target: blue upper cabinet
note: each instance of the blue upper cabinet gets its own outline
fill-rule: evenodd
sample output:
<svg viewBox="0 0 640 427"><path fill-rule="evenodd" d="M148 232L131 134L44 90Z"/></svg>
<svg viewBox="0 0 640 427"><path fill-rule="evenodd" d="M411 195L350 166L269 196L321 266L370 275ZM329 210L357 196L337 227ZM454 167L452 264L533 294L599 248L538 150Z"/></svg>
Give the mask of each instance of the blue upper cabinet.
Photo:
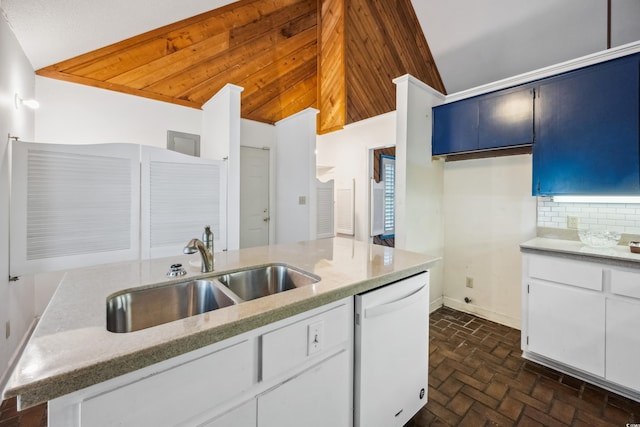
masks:
<svg viewBox="0 0 640 427"><path fill-rule="evenodd" d="M517 87L441 105L433 108L433 126L432 155L443 155L519 146L532 144L534 139L534 92L532 88L526 87Z"/></svg>
<svg viewBox="0 0 640 427"><path fill-rule="evenodd" d="M479 102L479 125L478 148L482 150L534 144L534 89L525 87L502 91L480 97Z"/></svg>
<svg viewBox="0 0 640 427"><path fill-rule="evenodd" d="M473 98L447 104L433 108L433 122L432 155L442 155L472 151L478 149L478 119L479 115L477 98Z"/></svg>
<svg viewBox="0 0 640 427"><path fill-rule="evenodd" d="M536 116L536 139L533 149L533 195L558 195L565 194L588 195L618 195L640 194L640 86L640 53L580 69L539 81L535 106Z"/></svg>

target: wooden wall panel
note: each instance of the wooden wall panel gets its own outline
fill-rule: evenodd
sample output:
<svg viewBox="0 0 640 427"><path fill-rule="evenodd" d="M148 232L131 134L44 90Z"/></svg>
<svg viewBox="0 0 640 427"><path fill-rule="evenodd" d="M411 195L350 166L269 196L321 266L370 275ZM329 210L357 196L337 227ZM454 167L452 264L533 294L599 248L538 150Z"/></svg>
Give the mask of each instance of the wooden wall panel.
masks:
<svg viewBox="0 0 640 427"><path fill-rule="evenodd" d="M242 94L242 117L268 123L273 123L286 117L292 109L314 107L317 103L317 72L318 0L243 0L226 6L146 33L36 71L41 75L193 107L199 108L228 83L244 87Z"/></svg>
<svg viewBox="0 0 640 427"><path fill-rule="evenodd" d="M347 114L346 123L350 123L395 110L395 86L391 80L405 74L410 74L441 92L446 94L445 89L412 6L410 0L348 0L345 21L346 89Z"/></svg>
<svg viewBox="0 0 640 427"><path fill-rule="evenodd" d="M394 77L409 73L444 93L444 88L409 0L241 0L223 7L131 38L36 71L40 75L192 107L199 108L229 82L242 87L241 117L272 124L308 107L319 108L318 133L341 129L344 125L396 109Z"/></svg>

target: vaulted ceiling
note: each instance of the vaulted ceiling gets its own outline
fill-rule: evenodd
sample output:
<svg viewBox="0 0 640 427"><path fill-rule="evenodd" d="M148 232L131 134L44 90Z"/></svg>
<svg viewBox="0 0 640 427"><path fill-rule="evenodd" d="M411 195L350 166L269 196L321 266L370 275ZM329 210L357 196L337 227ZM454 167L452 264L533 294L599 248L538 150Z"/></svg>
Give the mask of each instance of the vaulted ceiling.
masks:
<svg viewBox="0 0 640 427"><path fill-rule="evenodd" d="M308 107L319 108L319 132L325 132L341 128L346 124L387 112L395 109L395 88L391 79L409 73L444 92L444 88L409 0L382 1L348 0L242 0L37 70L39 75L122 92L196 108L200 108L228 82L243 87L241 106L242 117L271 124Z"/></svg>
<svg viewBox="0 0 640 427"><path fill-rule="evenodd" d="M310 105L321 109L323 131L395 108L388 102L395 95L389 79L401 74L395 67L394 60L400 58L401 71L407 70L418 77L420 71L409 70L410 61L424 54L418 51L407 52L402 44L395 44L399 39L410 44L414 36L418 47L424 32L434 61L422 61L435 71L435 63L447 91L451 93L605 49L609 32L612 47L640 39L640 1L610 0L611 24L607 25L607 0L538 0L534 1L494 0L471 1L467 0L318 0L316 29L330 28L316 35L316 101ZM161 30L211 14L220 14L254 3L246 0L154 0L153 7L139 0L59 0L47 2L40 0L1 0L0 9L34 67L48 69L60 78L76 78L88 84L112 88L116 81L122 91L127 86L116 79L62 73L49 64L65 64L66 60L105 51L102 46L142 40L145 35L155 35L155 49L167 49L167 55L185 55L199 43L189 39L192 35L180 31L162 42ZM271 82L259 88L274 106L281 103L281 115L302 107L304 97L294 104L281 97L270 97L268 87L275 91L291 89L290 94L304 92L305 85ZM159 82L154 96L169 96L166 100L196 106L205 96L203 86L200 93L185 91L162 95ZM281 35L269 35L269 54L281 55L275 47L294 43ZM203 74L210 78L212 72L234 74L241 61L223 70L217 63ZM115 55L111 70L122 60L130 65L132 59ZM243 103L257 87L245 85ZM415 13L420 24L413 28L409 18ZM278 6L281 0L265 1L265 7ZM146 86L125 89L140 95ZM298 56L296 70L301 74L303 60ZM335 72L342 67L346 68L343 78ZM230 23L229 32L243 25ZM366 87L357 86L361 81L372 83ZM244 110L254 108L259 97ZM272 115L264 121L277 120L278 115ZM225 55L221 52L216 55L216 62ZM138 71L153 66L142 64ZM255 57L268 57L264 51ZM341 19L333 20L337 11ZM242 18L230 15L230 19Z"/></svg>

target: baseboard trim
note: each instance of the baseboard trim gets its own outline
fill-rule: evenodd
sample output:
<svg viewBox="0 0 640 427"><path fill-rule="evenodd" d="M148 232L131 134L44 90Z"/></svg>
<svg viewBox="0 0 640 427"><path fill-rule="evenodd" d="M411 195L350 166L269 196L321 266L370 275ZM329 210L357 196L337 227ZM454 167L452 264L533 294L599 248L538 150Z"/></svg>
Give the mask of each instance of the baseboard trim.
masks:
<svg viewBox="0 0 640 427"><path fill-rule="evenodd" d="M574 377L595 385L615 393L619 394L640 403L640 392L633 390L606 380L602 378L555 361L535 353L524 350L522 356L523 358Z"/></svg>
<svg viewBox="0 0 640 427"><path fill-rule="evenodd" d="M434 301L430 302L429 309L429 313L432 313L443 306L444 305L443 298L444 297L439 297Z"/></svg>
<svg viewBox="0 0 640 427"><path fill-rule="evenodd" d="M16 366L20 356L21 355L39 320L39 316L33 317L33 319L27 331L22 338L17 348L13 354L7 366L7 368L2 374L0 378L0 392L3 393L9 378L10 374L12 373ZM1 394L0 394L0 401L2 396Z"/></svg>
<svg viewBox="0 0 640 427"><path fill-rule="evenodd" d="M507 315L483 308L472 303L467 303L445 296L443 299L443 305L450 308L467 313L472 314L485 319L519 330L521 329L521 319L512 317Z"/></svg>

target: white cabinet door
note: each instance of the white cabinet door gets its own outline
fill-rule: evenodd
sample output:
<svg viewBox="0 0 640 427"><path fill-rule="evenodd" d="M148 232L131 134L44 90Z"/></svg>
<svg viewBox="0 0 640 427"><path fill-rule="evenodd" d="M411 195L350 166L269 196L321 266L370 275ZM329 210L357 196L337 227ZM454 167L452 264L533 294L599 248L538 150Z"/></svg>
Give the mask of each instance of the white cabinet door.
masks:
<svg viewBox="0 0 640 427"><path fill-rule="evenodd" d="M249 389L252 384L253 372L251 347L247 341L243 341L194 360L85 400L81 403L80 412L81 426L95 427L130 426L160 426L179 425L189 417L209 410ZM55 425L50 419L50 425Z"/></svg>
<svg viewBox="0 0 640 427"><path fill-rule="evenodd" d="M605 301L602 293L568 286L536 281L531 280L529 284L528 305L528 351L535 353L587 372L604 377L605 337Z"/></svg>
<svg viewBox="0 0 640 427"><path fill-rule="evenodd" d="M640 335L637 330L640 323L640 302L615 299L608 299L606 303L606 379L640 392Z"/></svg>
<svg viewBox="0 0 640 427"><path fill-rule="evenodd" d="M199 425L198 427L256 427L256 400L255 398L219 416L214 419Z"/></svg>
<svg viewBox="0 0 640 427"><path fill-rule="evenodd" d="M352 379L350 375L348 356L349 352L343 351L273 389L258 397L258 427L345 427L351 425L352 417L351 393L350 389Z"/></svg>

